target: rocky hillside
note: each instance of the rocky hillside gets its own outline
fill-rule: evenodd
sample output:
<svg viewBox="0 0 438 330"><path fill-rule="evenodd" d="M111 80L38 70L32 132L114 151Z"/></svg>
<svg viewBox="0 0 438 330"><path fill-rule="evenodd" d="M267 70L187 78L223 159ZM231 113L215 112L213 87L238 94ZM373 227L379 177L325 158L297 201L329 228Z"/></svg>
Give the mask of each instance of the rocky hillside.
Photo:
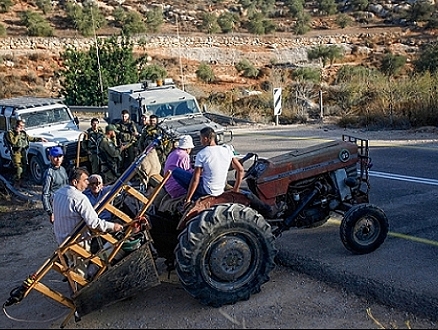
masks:
<svg viewBox="0 0 438 330"><path fill-rule="evenodd" d="M165 20L160 32L147 34L138 38L148 41L137 48L138 51L145 52L150 56L151 61L164 65L168 71L168 75L180 83L191 85L193 90L204 97L212 91L239 90L260 90L263 81L279 79L278 69L309 64L306 57L306 49L319 44L340 44L345 50L343 63L373 63L387 50L412 57L416 52L420 44L435 38L433 30L426 31L414 26L397 25L389 18L402 7L407 5L408 1L386 1L377 5L370 5L367 11L355 12L345 6L345 12L352 17L352 22L347 28L341 29L335 24L336 16L312 16L312 29L304 35L295 35L291 32L294 22L285 13L286 9L283 3L276 2L274 19L278 28L275 33L260 36L249 34L241 23L234 33L207 35L200 32L199 27L202 14L208 12L220 13L227 11L238 13L243 21L248 14L236 0L207 2L191 1L175 1L171 3L159 3L130 0L118 1L95 1L109 23L107 27L97 31L98 37L119 33L120 29L113 24L112 12L119 4L127 10L134 10L144 15L155 6L160 6L163 10ZM20 22L19 13L28 10L41 12L33 1L15 1L6 13L0 13L0 24L6 27L6 36L0 39L0 78L4 83L0 83L0 97L7 97L30 94L49 96L58 96L60 88L58 70L63 66L58 56L67 44L85 48L94 42L93 38L87 39L80 36L78 32L65 24L65 13L61 2L54 1L51 13L45 15L55 29L54 38L31 38L26 36L26 29ZM243 58L247 58L263 72L258 79L247 79L239 76L233 65ZM217 83L208 85L199 83L196 79L195 71L200 62L209 62L217 78ZM324 71L327 80L333 74L340 62ZM311 13L316 8L309 5L305 9Z"/></svg>

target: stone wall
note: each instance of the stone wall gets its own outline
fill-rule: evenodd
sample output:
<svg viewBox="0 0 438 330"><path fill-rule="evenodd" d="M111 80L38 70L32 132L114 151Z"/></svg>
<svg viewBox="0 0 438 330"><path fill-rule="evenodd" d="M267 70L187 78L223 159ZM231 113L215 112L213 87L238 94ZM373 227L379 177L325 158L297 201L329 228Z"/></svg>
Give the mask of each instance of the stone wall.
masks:
<svg viewBox="0 0 438 330"><path fill-rule="evenodd" d="M328 45L333 44L342 45L347 53L354 46L364 53L368 53L367 46L364 41L368 38L373 38L374 42L382 48L386 45L400 45L400 49L408 50L414 53L418 47L418 40L407 38L403 32L395 33L382 32L374 34L342 34L326 36L309 37L303 36L289 38L273 36L242 36L238 35L214 36L188 36L178 37L174 35L157 35L132 38L135 50L147 51L153 49L159 49L162 55L173 57L181 56L187 59L210 62L219 61L225 64L233 65L235 60L245 57L252 61L257 62L260 54L265 53L265 61L270 56L278 61L296 63L307 61L306 49L319 44ZM87 50L94 42L94 38L73 38L9 37L0 39L0 55L12 54L14 55L48 51L55 55L63 51L69 46L79 50ZM375 47L372 51L378 51Z"/></svg>

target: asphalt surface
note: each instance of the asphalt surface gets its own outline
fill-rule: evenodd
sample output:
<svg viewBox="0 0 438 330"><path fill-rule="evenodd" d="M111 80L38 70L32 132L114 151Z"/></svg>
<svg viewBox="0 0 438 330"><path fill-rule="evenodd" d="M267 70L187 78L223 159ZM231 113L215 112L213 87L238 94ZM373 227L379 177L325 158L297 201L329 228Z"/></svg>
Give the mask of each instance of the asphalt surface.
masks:
<svg viewBox="0 0 438 330"><path fill-rule="evenodd" d="M339 233L340 216L331 219L324 225L316 228L304 229L291 228L275 241L279 252L276 262L363 297L436 321L438 318L438 276L436 276L438 243L438 229L436 223L436 199L438 192L436 185L427 186L415 178L409 182L402 180L391 180L371 176L371 186L370 201L384 210L389 220L390 231L386 240L376 251L363 255L354 255L343 246ZM299 132L292 128L288 130L272 129L256 136L249 132L236 130L234 143L235 149L245 153L258 147L260 154L274 155L289 149L311 139L315 139L313 143L335 137L320 130L315 131ZM414 175L420 169L424 176L437 176L432 159L438 150L435 140L429 148L423 147L421 155L416 146L389 145L385 148L371 147L371 154L379 156L374 160L380 165L375 167L389 172L398 170L399 173ZM404 152L395 153L401 146ZM270 142L265 144L263 134ZM393 141L389 135L388 140Z"/></svg>

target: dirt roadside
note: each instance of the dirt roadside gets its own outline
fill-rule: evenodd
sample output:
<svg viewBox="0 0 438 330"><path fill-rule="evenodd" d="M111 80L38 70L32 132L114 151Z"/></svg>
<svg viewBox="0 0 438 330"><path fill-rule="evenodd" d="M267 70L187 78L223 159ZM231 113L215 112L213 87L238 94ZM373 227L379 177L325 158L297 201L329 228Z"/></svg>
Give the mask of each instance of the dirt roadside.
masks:
<svg viewBox="0 0 438 330"><path fill-rule="evenodd" d="M230 328L328 328L369 329L379 328L402 329L429 329L436 328L437 324L428 320L366 300L336 287L332 287L288 268L277 266L271 274L271 280L262 287L262 291L248 300L220 308L202 306L185 292L173 274L168 281L166 272L162 269L162 284L146 292L141 292L136 296L85 316L77 324L72 318L67 325L66 329L99 328L211 328L215 329ZM0 200L0 299L6 300L9 296L9 292L31 273L37 270L51 254L56 246L51 226L39 203L32 205L26 205L3 193ZM45 328L58 328L69 311L37 292L33 292L19 304L6 309L9 317L3 313L0 317L0 328L16 329ZM415 132L392 133L391 137L394 141L399 139L424 141L437 138L431 128ZM47 275L47 285L63 292L67 285L58 274ZM369 132L374 138L388 136L388 133ZM336 136L342 135L342 130L329 130Z"/></svg>

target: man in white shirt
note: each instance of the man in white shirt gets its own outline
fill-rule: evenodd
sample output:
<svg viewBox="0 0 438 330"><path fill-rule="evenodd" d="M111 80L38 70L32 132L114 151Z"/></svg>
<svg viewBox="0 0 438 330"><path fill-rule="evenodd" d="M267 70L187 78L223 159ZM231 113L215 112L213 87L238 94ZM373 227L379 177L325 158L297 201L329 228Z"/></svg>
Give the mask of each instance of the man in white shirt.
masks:
<svg viewBox="0 0 438 330"><path fill-rule="evenodd" d="M236 171L236 180L232 191L238 192L244 176L244 169L242 165L238 160L230 149L224 146L220 146L216 144L216 135L214 131L211 127L205 127L200 132L201 143L204 147L196 156L193 174L176 167L171 174L180 185L187 188L187 195L184 201L184 207L200 197L205 195L218 196L223 193L227 182L228 171L231 165Z"/></svg>

